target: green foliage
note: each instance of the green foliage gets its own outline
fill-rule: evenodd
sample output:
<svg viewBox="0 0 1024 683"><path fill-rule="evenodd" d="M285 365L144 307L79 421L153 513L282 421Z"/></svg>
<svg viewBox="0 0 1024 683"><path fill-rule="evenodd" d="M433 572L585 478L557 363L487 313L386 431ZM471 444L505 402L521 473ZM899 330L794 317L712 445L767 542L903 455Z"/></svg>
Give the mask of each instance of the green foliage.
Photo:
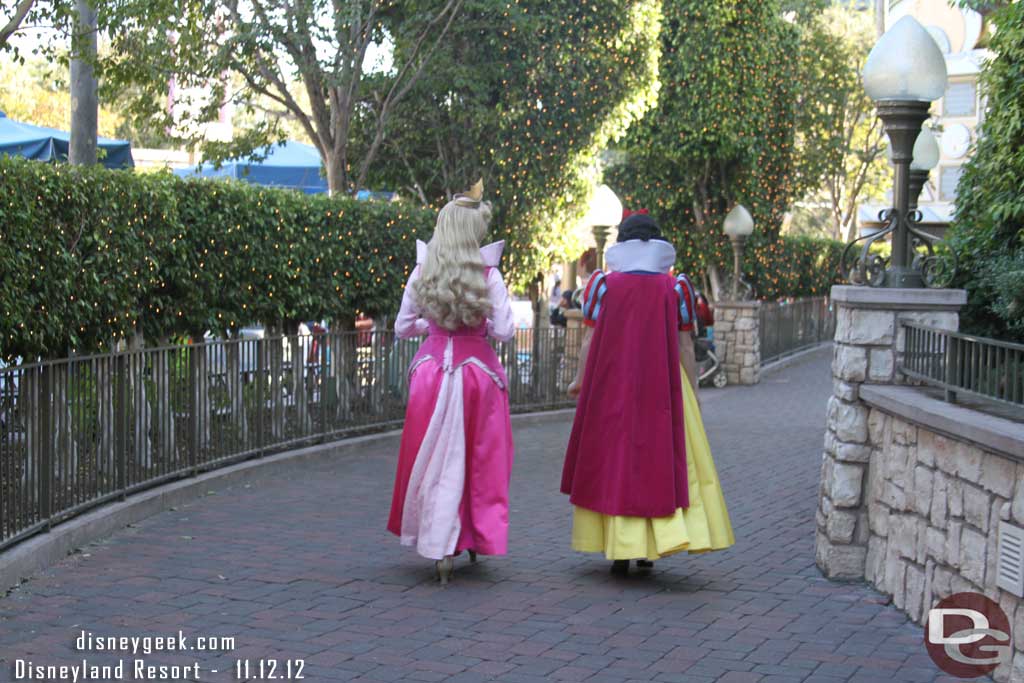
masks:
<svg viewBox="0 0 1024 683"><path fill-rule="evenodd" d="M988 97L988 108L974 155L966 165L958 190L957 211L950 242L960 258L961 270L955 285L968 289L969 300L961 319L963 328L980 334L1024 341L1024 100L1020 97L1024 82L1024 4L1015 3L998 7L989 18L995 25L990 47L997 55L983 67L982 86Z"/></svg>
<svg viewBox="0 0 1024 683"><path fill-rule="evenodd" d="M509 278L513 284L523 286L554 259L576 257L581 249L571 230L586 208L593 187L598 154L653 104L656 92L661 2L654 0L466 0L457 23L404 103L405 109L395 114L383 154L370 175L373 186L394 188L435 206L482 174L494 207L494 229L509 245ZM396 53L409 49L406 41L396 40Z"/></svg>
<svg viewBox="0 0 1024 683"><path fill-rule="evenodd" d="M668 238L676 244L683 268L694 274L716 274L731 261L731 248L721 229L723 216L734 203L743 203L752 212L763 249L752 249L758 272L778 265L771 256L786 249L776 240L785 210L811 183L799 173L795 148L799 63L794 57L801 49L799 28L783 18L779 2L746 0L683 0L665 4L660 71L661 86L656 109L630 130L625 146L627 161L609 170L608 183L622 196L627 207L647 207L658 218ZM797 281L781 273L760 279L759 296L770 297L786 290L776 284Z"/></svg>
<svg viewBox="0 0 1024 683"><path fill-rule="evenodd" d="M785 235L775 238L761 233L755 235L748 241L743 265L744 279L752 286L757 297L764 300L773 301L781 299L828 295L832 285L838 282L839 264L844 244L838 241L817 237Z"/></svg>
<svg viewBox="0 0 1024 683"><path fill-rule="evenodd" d="M772 301L781 299L814 296L828 296L832 284L837 284L840 258L845 245L841 242L825 238L799 235L772 236L761 232L757 232L747 240L741 270L743 279L752 287L757 298ZM677 250L677 269L695 276L706 274L711 265L730 275L733 269L731 246L715 256L712 262L693 239L694 231L685 231L671 237Z"/></svg>
<svg viewBox="0 0 1024 683"><path fill-rule="evenodd" d="M377 314L396 310L406 276L415 261L415 238L429 236L434 220L432 212L399 204L381 204L261 188L244 183L183 180L164 173L140 175L94 168L72 167L4 158L0 164L0 264L0 357L62 356L69 351L100 350L138 328L149 338L228 331L255 322L285 326L307 319L347 319L361 311Z"/></svg>
<svg viewBox="0 0 1024 683"><path fill-rule="evenodd" d="M891 180L891 173L884 154L886 139L872 101L867 97L861 82L861 72L868 53L875 40L875 28L870 13L834 5L808 17L801 24L801 48L795 56L798 64L796 147L797 151L797 173L802 185L800 196L806 197L829 226L821 232L837 239L849 239L857 220L857 207L865 201L880 199Z"/></svg>
<svg viewBox="0 0 1024 683"><path fill-rule="evenodd" d="M0 50L9 53L20 62L24 57L26 52L36 54L44 51L37 41L21 41L11 39L27 30L47 29L59 32L66 31L74 14L73 3L62 0L0 0ZM28 50L23 50L23 45L32 45Z"/></svg>

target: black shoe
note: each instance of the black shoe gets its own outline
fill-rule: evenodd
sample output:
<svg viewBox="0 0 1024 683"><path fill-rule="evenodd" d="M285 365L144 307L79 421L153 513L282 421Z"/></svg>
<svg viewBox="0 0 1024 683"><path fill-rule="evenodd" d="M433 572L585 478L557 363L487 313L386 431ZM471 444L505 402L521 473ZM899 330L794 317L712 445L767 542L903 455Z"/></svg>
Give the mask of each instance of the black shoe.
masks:
<svg viewBox="0 0 1024 683"><path fill-rule="evenodd" d="M627 575L629 571L629 560L614 560L611 569L611 574L622 576Z"/></svg>
<svg viewBox="0 0 1024 683"><path fill-rule="evenodd" d="M654 562L649 560L637 560L636 564L638 568L650 569L654 567Z"/></svg>

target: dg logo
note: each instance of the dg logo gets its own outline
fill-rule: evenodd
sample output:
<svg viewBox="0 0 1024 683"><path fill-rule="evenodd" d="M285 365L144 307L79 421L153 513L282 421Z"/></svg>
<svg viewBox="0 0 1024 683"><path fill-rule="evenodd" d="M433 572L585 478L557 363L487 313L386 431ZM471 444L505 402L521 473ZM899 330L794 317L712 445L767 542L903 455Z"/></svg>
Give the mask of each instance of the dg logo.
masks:
<svg viewBox="0 0 1024 683"><path fill-rule="evenodd" d="M980 677L991 673L998 665L1011 660L1013 652L1009 620L998 604L984 595L971 592L962 592L945 598L929 611L925 634L925 644L931 658L940 669L953 676L967 679Z"/></svg>

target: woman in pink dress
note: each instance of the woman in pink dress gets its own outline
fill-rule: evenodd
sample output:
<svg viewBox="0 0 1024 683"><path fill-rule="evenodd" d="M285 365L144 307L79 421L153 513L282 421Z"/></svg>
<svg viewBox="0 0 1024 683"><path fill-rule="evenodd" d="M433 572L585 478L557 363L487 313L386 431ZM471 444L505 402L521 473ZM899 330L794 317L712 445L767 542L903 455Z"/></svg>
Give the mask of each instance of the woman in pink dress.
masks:
<svg viewBox="0 0 1024 683"><path fill-rule="evenodd" d="M508 492L513 456L507 377L487 337L506 342L515 332L511 303L501 274L497 269L505 243L499 242L480 248L490 217L490 206L482 201L482 182L467 193L458 195L441 210L430 245L417 242L417 264L408 281L395 327L398 338L427 335L409 368L409 398L401 444L388 529L424 557L435 561L438 579L445 585L453 571L453 557L466 549L474 561L477 553L495 555L506 554L509 510Z"/></svg>

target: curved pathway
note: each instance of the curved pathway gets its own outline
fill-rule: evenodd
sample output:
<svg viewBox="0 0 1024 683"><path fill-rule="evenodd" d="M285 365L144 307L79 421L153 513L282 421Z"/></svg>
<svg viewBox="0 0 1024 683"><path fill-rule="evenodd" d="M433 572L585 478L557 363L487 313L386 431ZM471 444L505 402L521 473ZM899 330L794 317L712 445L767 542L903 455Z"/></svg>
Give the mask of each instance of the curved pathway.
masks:
<svg viewBox="0 0 1024 683"><path fill-rule="evenodd" d="M0 599L0 681L13 679L15 658L43 665L126 661L125 680L132 680L135 658L149 665L200 665L198 681L237 681L237 661L249 660L249 677L257 681L260 660L278 659L276 675L282 675L286 660L303 660L304 680L319 681L666 681L743 683L945 681L923 651L922 631L865 585L827 582L814 566L814 519L827 395L831 391L827 348L766 378L756 387L704 391L706 421L739 543L728 552L661 560L652 574L613 578L604 559L572 553L568 547L569 505L557 492L570 415L516 429L517 457L512 490L512 546L508 558L487 558L473 567L461 558L450 589L437 588L428 565L384 531L397 449L396 438L349 457L295 465L287 479L265 479L248 486L215 491L193 504L160 514L84 549ZM183 633L188 646L198 646L200 637L234 637L233 650L105 654L76 651L76 638L83 630L95 635L156 636Z"/></svg>

